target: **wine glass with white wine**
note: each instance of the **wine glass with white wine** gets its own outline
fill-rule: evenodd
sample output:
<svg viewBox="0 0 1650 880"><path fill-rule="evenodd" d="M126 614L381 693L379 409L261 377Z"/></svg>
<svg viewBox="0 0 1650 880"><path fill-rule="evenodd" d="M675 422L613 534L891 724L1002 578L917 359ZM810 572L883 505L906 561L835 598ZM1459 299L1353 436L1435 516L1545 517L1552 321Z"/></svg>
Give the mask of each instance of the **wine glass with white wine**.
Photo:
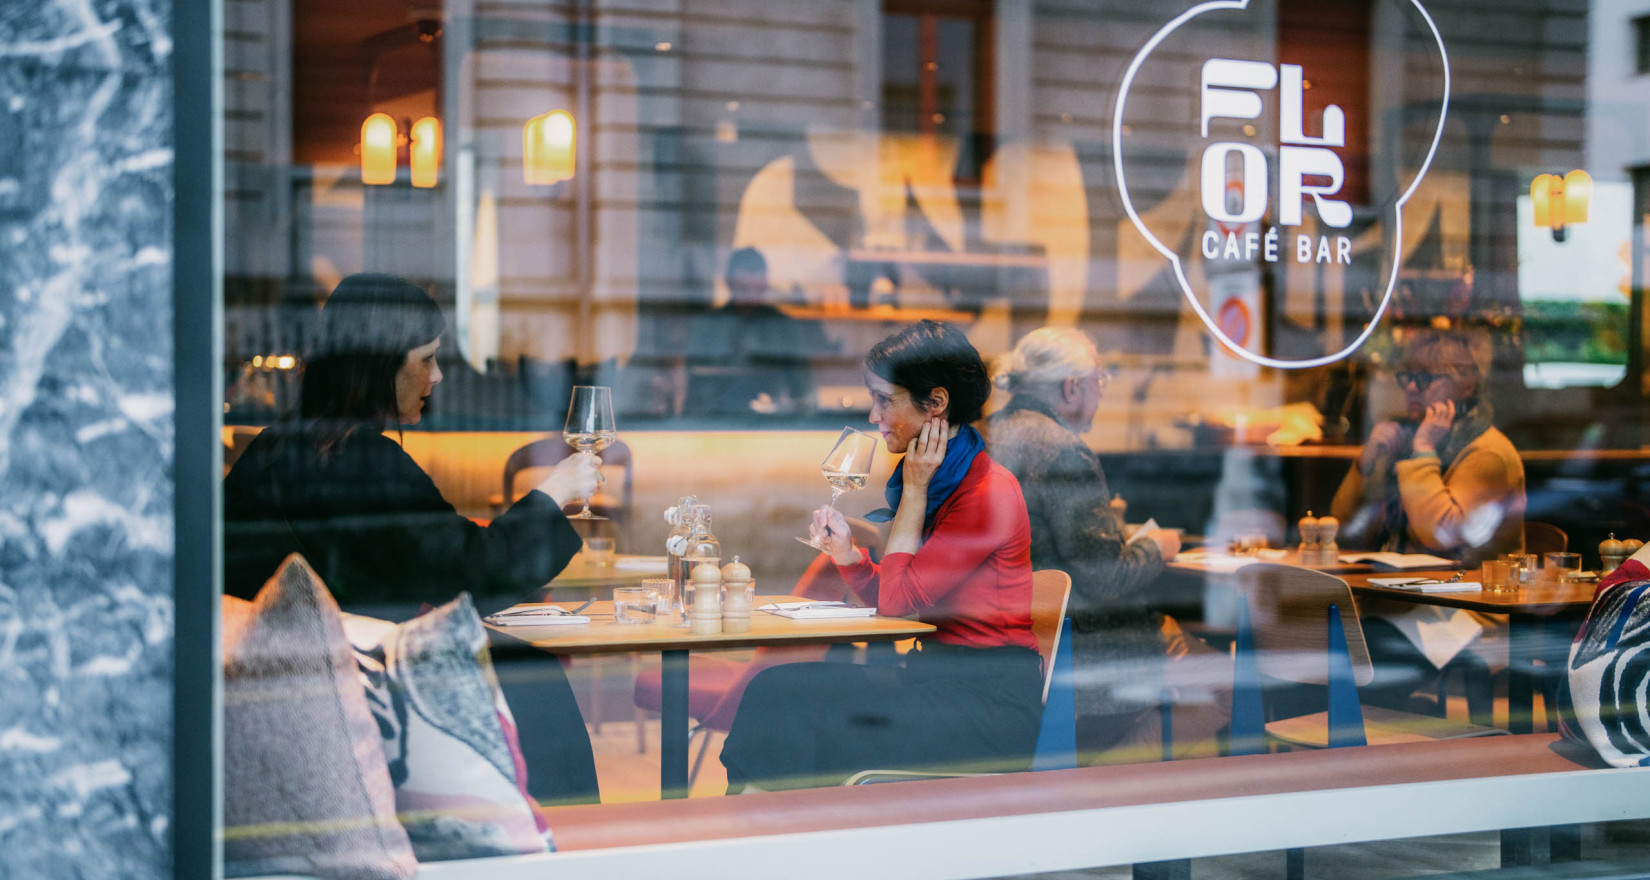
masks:
<svg viewBox="0 0 1650 880"><path fill-rule="evenodd" d="M596 386L574 386L563 437L566 443L578 452L598 454L617 440L616 427L612 406L611 388ZM588 496L580 512L569 517L570 519L601 520L608 518L591 513Z"/></svg>
<svg viewBox="0 0 1650 880"><path fill-rule="evenodd" d="M864 488L867 482L871 464L879 437L850 427L844 429L830 452L821 463L821 473L832 489L831 507L846 492ZM797 537L799 541L818 550L824 550L822 544L810 538Z"/></svg>

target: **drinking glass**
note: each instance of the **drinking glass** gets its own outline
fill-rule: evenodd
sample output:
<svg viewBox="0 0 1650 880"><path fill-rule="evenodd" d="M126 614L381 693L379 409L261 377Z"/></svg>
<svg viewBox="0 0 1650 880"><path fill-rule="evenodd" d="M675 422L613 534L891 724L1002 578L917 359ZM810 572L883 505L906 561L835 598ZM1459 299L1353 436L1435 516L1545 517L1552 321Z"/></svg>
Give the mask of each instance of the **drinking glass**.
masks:
<svg viewBox="0 0 1650 880"><path fill-rule="evenodd" d="M578 452L598 453L616 441L616 426L613 412L610 388L597 386L574 386L564 431L564 441ZM608 518L591 513L590 499L586 498L581 512L568 517L572 519L601 520Z"/></svg>
<svg viewBox="0 0 1650 880"><path fill-rule="evenodd" d="M654 622L657 613L658 593L655 589L648 587L616 587L613 592L613 604L616 623L624 624L650 624Z"/></svg>
<svg viewBox="0 0 1650 880"><path fill-rule="evenodd" d="M821 474L833 490L829 506L834 506L836 500L847 491L863 488L867 482L871 464L879 437L850 427L844 429L830 452L820 464ZM823 544L810 539L798 536L797 540L817 550L824 550Z"/></svg>
<svg viewBox="0 0 1650 880"><path fill-rule="evenodd" d="M585 548L590 562L597 567L614 567L616 560L615 541L613 537L598 536L586 539Z"/></svg>
<svg viewBox="0 0 1650 880"><path fill-rule="evenodd" d="M1511 592L1517 589L1517 583L1511 579L1511 567L1508 561L1502 560L1484 560L1481 567L1481 586L1484 591L1497 593L1504 592Z"/></svg>
<svg viewBox="0 0 1650 880"><path fill-rule="evenodd" d="M643 588L654 590L656 595L656 622L678 622L681 616L677 614L678 608L674 579L668 578L647 578L640 583Z"/></svg>
<svg viewBox="0 0 1650 880"><path fill-rule="evenodd" d="M1539 573L1539 559L1535 554L1521 553L1509 553L1502 557L1509 565L1509 577L1518 585L1526 585L1534 583Z"/></svg>
<svg viewBox="0 0 1650 880"><path fill-rule="evenodd" d="M1548 552L1544 558L1544 571L1545 579L1555 583L1563 582L1568 574L1580 570L1581 558L1579 553L1557 552Z"/></svg>

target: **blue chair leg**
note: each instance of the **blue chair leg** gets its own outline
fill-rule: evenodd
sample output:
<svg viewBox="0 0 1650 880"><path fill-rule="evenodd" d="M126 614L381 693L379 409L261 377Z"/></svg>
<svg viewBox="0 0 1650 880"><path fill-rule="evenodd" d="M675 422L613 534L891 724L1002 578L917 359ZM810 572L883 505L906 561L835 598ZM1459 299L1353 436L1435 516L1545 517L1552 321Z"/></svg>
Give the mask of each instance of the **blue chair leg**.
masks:
<svg viewBox="0 0 1650 880"><path fill-rule="evenodd" d="M1048 696L1042 715L1039 733L1032 761L1033 771L1076 768L1075 701L1071 625L1068 618L1062 622Z"/></svg>
<svg viewBox="0 0 1650 880"><path fill-rule="evenodd" d="M1228 755L1262 754L1266 751L1265 736L1265 723L1260 676L1255 652L1247 596L1239 599L1239 621L1235 645L1232 714L1229 730Z"/></svg>
<svg viewBox="0 0 1650 880"><path fill-rule="evenodd" d="M1368 745L1339 606L1331 605L1329 609L1328 684L1328 747L1333 748Z"/></svg>

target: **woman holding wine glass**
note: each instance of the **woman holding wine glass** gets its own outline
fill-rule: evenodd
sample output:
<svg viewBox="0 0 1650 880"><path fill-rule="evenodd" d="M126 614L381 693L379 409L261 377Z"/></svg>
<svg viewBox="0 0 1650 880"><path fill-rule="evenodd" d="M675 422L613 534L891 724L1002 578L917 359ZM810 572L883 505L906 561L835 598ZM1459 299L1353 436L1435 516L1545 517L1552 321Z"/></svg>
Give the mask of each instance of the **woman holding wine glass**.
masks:
<svg viewBox="0 0 1650 880"><path fill-rule="evenodd" d="M887 616L914 615L936 627L897 669L821 662L776 666L754 677L745 693L722 752L731 791L833 784L866 767L1007 770L1028 768L1038 729L1042 675L1030 618L1032 573L1029 522L1018 482L985 453L980 435L968 423L978 420L991 386L979 354L960 331L947 324L925 320L877 343L865 360L865 380L872 397L871 419L891 452L905 454L885 489L892 524L880 564L854 543L843 515L829 504L815 511L811 531L855 595Z"/></svg>
<svg viewBox="0 0 1650 880"><path fill-rule="evenodd" d="M298 414L259 433L224 480L225 592L250 600L289 553L302 553L344 610L397 620L411 618L423 604L441 604L468 590L482 615L526 599L563 569L582 544L561 506L594 493L601 481L595 455L574 455L560 462L540 484L485 528L459 514L415 461L385 431L420 423L428 397L443 376L436 357L446 323L439 307L425 291L402 278L380 274L356 274L342 280L323 307L302 376ZM575 702L559 663L536 663L530 688L516 693L501 670L501 679L520 726L533 794L556 800L589 800L597 794L591 749Z"/></svg>

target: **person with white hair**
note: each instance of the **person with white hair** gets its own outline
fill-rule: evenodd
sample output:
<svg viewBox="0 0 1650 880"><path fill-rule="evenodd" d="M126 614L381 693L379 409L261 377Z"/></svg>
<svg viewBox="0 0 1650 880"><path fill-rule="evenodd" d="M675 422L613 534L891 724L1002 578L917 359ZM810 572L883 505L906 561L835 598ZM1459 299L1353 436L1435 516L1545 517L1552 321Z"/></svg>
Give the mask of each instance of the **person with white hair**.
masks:
<svg viewBox="0 0 1650 880"><path fill-rule="evenodd" d="M1151 586L1181 546L1177 531L1156 529L1127 541L1110 507L1111 495L1098 456L1080 437L1091 427L1109 376L1093 343L1080 330L1044 327L1028 334L995 365L995 384L1013 394L1009 404L986 420L983 429L992 456L1019 479L1031 521L1033 569L1059 569L1072 576L1073 655L1077 668L1078 747L1087 754L1128 745L1156 747L1157 711L1167 657L1210 652L1197 638L1184 634L1172 619L1151 609ZM1185 728L1176 717L1177 740Z"/></svg>

